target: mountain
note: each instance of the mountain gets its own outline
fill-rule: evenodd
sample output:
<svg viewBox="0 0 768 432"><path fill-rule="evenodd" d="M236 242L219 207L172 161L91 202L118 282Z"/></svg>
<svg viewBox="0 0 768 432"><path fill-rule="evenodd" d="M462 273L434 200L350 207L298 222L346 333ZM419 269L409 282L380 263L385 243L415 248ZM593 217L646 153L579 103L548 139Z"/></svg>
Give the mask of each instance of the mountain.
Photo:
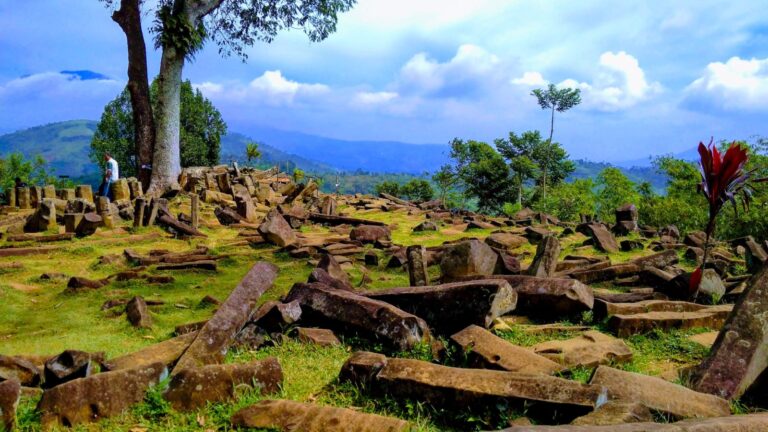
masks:
<svg viewBox="0 0 768 432"><path fill-rule="evenodd" d="M259 149L263 156L259 160L259 165L274 165L290 163L295 166L305 171L318 174L325 173L336 172L337 168L316 161L282 151L272 146L263 143L259 143ZM222 163L228 163L233 160L240 162L245 162L246 144L254 140L239 133L229 133L221 139L221 146L220 159Z"/></svg>
<svg viewBox="0 0 768 432"><path fill-rule="evenodd" d="M449 146L440 144L414 144L392 141L349 141L261 127L249 128L247 135L289 153L301 155L306 158L324 163L344 171L353 171L360 170L369 172L422 174L426 171L433 172L448 161Z"/></svg>
<svg viewBox="0 0 768 432"><path fill-rule="evenodd" d="M631 180L636 183L649 182L657 193L663 193L666 187L667 179L665 175L658 172L651 166L638 166L624 167L618 166L619 169ZM570 181L574 179L589 178L595 178L603 169L617 166L612 164L603 162L595 162L584 160L575 160L574 163L577 169L565 180Z"/></svg>
<svg viewBox="0 0 768 432"><path fill-rule="evenodd" d="M651 167L654 156L649 156L645 158L621 161L611 163L617 167L626 168L638 167L642 168ZM678 153L672 154L673 158L689 161L696 161L700 158L696 146L689 149Z"/></svg>

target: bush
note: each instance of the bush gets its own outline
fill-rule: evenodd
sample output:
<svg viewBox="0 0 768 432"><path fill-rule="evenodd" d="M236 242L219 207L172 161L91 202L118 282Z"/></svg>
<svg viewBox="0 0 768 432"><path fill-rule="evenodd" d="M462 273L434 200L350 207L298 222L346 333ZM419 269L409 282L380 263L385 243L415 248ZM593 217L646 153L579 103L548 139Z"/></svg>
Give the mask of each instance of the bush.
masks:
<svg viewBox="0 0 768 432"><path fill-rule="evenodd" d="M385 181L380 183L375 186L375 193L378 195L384 193L395 196L400 196L400 186L398 182L392 181Z"/></svg>
<svg viewBox="0 0 768 432"><path fill-rule="evenodd" d="M411 201L428 201L432 199L434 195L434 192L431 185L428 181L421 179L413 179L401 187L400 188L400 196Z"/></svg>

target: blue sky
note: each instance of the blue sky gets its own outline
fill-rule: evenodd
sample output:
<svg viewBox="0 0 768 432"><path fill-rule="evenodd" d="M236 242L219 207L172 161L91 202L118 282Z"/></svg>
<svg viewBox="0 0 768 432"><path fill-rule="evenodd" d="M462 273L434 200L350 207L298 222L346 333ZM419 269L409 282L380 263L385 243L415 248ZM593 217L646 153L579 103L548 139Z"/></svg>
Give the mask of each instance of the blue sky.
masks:
<svg viewBox="0 0 768 432"><path fill-rule="evenodd" d="M768 133L768 9L762 1L641 1L613 2L606 1L360 0L353 11L341 16L337 32L321 44L310 44L301 32L282 33L272 44L249 47L247 64L236 58L221 58L211 43L184 69L187 77L220 108L232 131L245 132L263 126L345 139L394 140L417 143L446 143L454 137L487 140L530 129L548 130L548 117L529 95L531 89L552 82L582 89L584 104L556 118L555 140L561 142L573 157L617 161L686 150L701 140L744 138ZM0 133L49 122L79 118L99 119L102 107L125 86L127 57L124 36L98 0L13 2L0 0ZM92 70L109 79L78 79L62 70ZM159 54L150 47L150 74L157 73Z"/></svg>

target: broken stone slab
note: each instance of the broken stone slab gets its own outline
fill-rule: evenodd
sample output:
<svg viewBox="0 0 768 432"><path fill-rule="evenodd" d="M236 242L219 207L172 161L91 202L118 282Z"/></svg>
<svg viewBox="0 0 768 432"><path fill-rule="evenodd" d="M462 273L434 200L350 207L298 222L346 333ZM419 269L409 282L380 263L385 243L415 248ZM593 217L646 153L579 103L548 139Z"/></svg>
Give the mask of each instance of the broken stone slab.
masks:
<svg viewBox="0 0 768 432"><path fill-rule="evenodd" d="M297 301L283 303L276 301L268 301L260 306L254 314L250 321L254 323L265 330L269 333L282 331L287 327L299 321L302 313L300 305Z"/></svg>
<svg viewBox="0 0 768 432"><path fill-rule="evenodd" d="M119 414L143 400L146 392L150 386L157 384L165 370L163 364L157 363L151 366L101 373L65 383L44 392L37 409L41 414L41 422L44 429L63 426L70 427L77 425L96 421Z"/></svg>
<svg viewBox="0 0 768 432"><path fill-rule="evenodd" d="M16 430L16 412L21 394L21 386L19 382L12 379L0 382L0 429L10 432Z"/></svg>
<svg viewBox="0 0 768 432"><path fill-rule="evenodd" d="M162 264L157 266L157 270L188 270L192 269L212 271L217 271L217 262L213 260L198 260L200 261L195 261L176 263L170 263Z"/></svg>
<svg viewBox="0 0 768 432"><path fill-rule="evenodd" d="M29 387L35 387L40 385L42 375L40 369L33 363L21 357L0 355L0 381L5 380L13 380L18 381L21 385Z"/></svg>
<svg viewBox="0 0 768 432"><path fill-rule="evenodd" d="M528 349L514 345L485 329L475 325L472 325L451 336L451 340L458 344L466 354L471 356L472 366L489 369L497 369L522 373L551 375L562 371L565 369L557 363Z"/></svg>
<svg viewBox="0 0 768 432"><path fill-rule="evenodd" d="M233 415L231 422L234 428L262 428L284 432L327 432L334 431L355 432L406 432L411 430L410 425L404 420L373 414L364 413L348 408L339 408L286 400L264 400L254 405L242 409Z"/></svg>
<svg viewBox="0 0 768 432"><path fill-rule="evenodd" d="M174 373L183 369L211 364L221 363L237 333L247 321L258 299L272 286L278 271L277 267L272 264L264 262L258 262L249 271L214 315L202 328L195 339L181 357L173 370Z"/></svg>
<svg viewBox="0 0 768 432"><path fill-rule="evenodd" d="M634 302L608 302L600 299L595 302L594 312L597 319L601 319L613 315L631 315L652 312L694 312L705 311L711 307L691 302L680 301L658 300L646 300Z"/></svg>
<svg viewBox="0 0 768 432"><path fill-rule="evenodd" d="M717 417L730 415L730 407L727 401L711 394L701 393L656 377L623 371L605 366L598 366L590 381L591 385L607 388L609 399L637 402L641 403L651 409L672 415L679 418L702 417Z"/></svg>
<svg viewBox="0 0 768 432"><path fill-rule="evenodd" d="M312 328L298 327L297 332L298 340L304 343L308 343L326 347L329 346L337 346L342 344L331 330L319 328Z"/></svg>
<svg viewBox="0 0 768 432"><path fill-rule="evenodd" d="M163 396L176 411L189 411L204 407L208 403L225 401L234 399L237 391L241 391L245 388L257 390L263 395L278 391L283 381L283 373L277 358L271 357L264 360L241 364L220 364L184 369L173 376Z"/></svg>
<svg viewBox="0 0 768 432"><path fill-rule="evenodd" d="M517 426L504 429L496 432L735 432L763 432L768 429L768 414L764 413L739 415L723 417L684 420L673 423L657 423L649 422L608 425L572 425L550 426Z"/></svg>
<svg viewBox="0 0 768 432"><path fill-rule="evenodd" d="M428 343L431 339L429 328L424 320L385 302L346 291L336 289L317 283L311 284L295 284L284 301L299 301L302 308L302 323L324 327L349 327L380 339L402 350L408 350L421 343Z"/></svg>
<svg viewBox="0 0 768 432"><path fill-rule="evenodd" d="M135 296L126 304L126 316L131 325L138 328L150 328L152 325L152 319L148 309L147 304L143 298L139 296Z"/></svg>
<svg viewBox="0 0 768 432"><path fill-rule="evenodd" d="M309 218L312 222L331 225L342 225L346 224L354 226L365 225L370 225L385 226L387 225L383 222L374 221L343 216L327 215L316 213L310 213Z"/></svg>
<svg viewBox="0 0 768 432"><path fill-rule="evenodd" d="M581 367L593 368L603 364L610 364L630 361L632 357L632 351L623 341L596 331L588 331L575 338L566 340L553 340L537 344L532 347L535 353L570 368Z"/></svg>
<svg viewBox="0 0 768 432"><path fill-rule="evenodd" d="M715 302L719 301L726 293L726 288L722 280L716 271L710 268L706 268L702 273L702 277L698 289L697 298Z"/></svg>
<svg viewBox="0 0 768 432"><path fill-rule="evenodd" d="M359 225L350 231L350 239L365 244L372 244L382 241L390 241L391 239L390 229L384 226L372 225Z"/></svg>
<svg viewBox="0 0 768 432"><path fill-rule="evenodd" d="M190 345L197 335L196 331L193 331L146 347L138 351L121 356L105 362L103 366L107 371L111 371L129 369L139 367L147 367L156 363L160 363L170 368Z"/></svg>
<svg viewBox="0 0 768 432"><path fill-rule="evenodd" d="M496 318L516 309L518 295L505 280L487 279L421 287L395 288L363 293L366 297L388 303L424 319L437 332L447 336L473 324L488 328Z"/></svg>
<svg viewBox="0 0 768 432"><path fill-rule="evenodd" d="M498 256L492 248L476 239L470 239L446 247L443 253L440 263L440 267L444 282L454 281L467 276L488 276L493 274L497 267Z"/></svg>
<svg viewBox="0 0 768 432"><path fill-rule="evenodd" d="M94 354L86 352L74 350L67 350L60 354L47 360L44 365L44 377L42 387L48 389L73 380L90 376L93 370L93 361L99 361L103 360L103 353Z"/></svg>
<svg viewBox="0 0 768 432"><path fill-rule="evenodd" d="M332 277L324 270L320 268L315 268L310 274L308 279L308 283L318 283L327 285L333 288L342 290L353 291L354 289L349 283L345 283L338 279Z"/></svg>
<svg viewBox="0 0 768 432"><path fill-rule="evenodd" d="M258 230L266 240L280 247L285 247L293 244L297 242L297 238L292 228L280 213L276 209L272 209L267 215L263 223L259 225Z"/></svg>
<svg viewBox="0 0 768 432"><path fill-rule="evenodd" d="M676 251L671 249L635 259L630 262L637 265L644 269L650 267L654 267L660 269L679 263L679 257Z"/></svg>
<svg viewBox="0 0 768 432"><path fill-rule="evenodd" d="M692 377L692 387L699 391L718 395L728 399L737 398L746 392L749 388L768 367L768 313L768 264L748 282L745 290L734 307L732 312L723 326L710 352L709 357L696 368Z"/></svg>
<svg viewBox="0 0 768 432"><path fill-rule="evenodd" d="M437 407L466 407L472 405L485 405L491 401L502 401L510 403L535 402L544 403L560 411L573 411L582 415L594 408L602 390L600 386L583 384L573 381L541 374L529 374L481 369L467 369L444 366L424 361L398 358L389 358L371 353L354 353L342 368L340 379L361 383L368 379L369 388L391 396L423 400Z"/></svg>
<svg viewBox="0 0 768 432"><path fill-rule="evenodd" d="M527 243L527 239L521 236L507 232L499 232L490 234L485 240L485 243L494 248L508 250L513 250Z"/></svg>
<svg viewBox="0 0 768 432"><path fill-rule="evenodd" d="M344 286L351 288L351 283L348 275L341 267L339 263L333 255L329 254L324 254L320 259L317 268L324 270L332 278L339 281Z"/></svg>
<svg viewBox="0 0 768 432"><path fill-rule="evenodd" d="M619 246L614 236L601 224L591 223L589 224L585 224L581 229L590 237L594 240L594 245L600 250L610 253L614 253L619 251Z"/></svg>
<svg viewBox="0 0 768 432"><path fill-rule="evenodd" d="M528 274L532 276L543 277L550 277L554 276L557 266L557 262L560 252L560 244L556 237L550 235L544 237L539 243L532 263L528 269Z"/></svg>
<svg viewBox="0 0 768 432"><path fill-rule="evenodd" d="M407 262L407 266L409 277L410 286L425 286L429 285L429 276L427 266L428 262L426 249L424 246L417 245L413 246L408 246L406 250Z"/></svg>
<svg viewBox="0 0 768 432"><path fill-rule="evenodd" d="M592 412L573 421L570 425L617 425L629 423L652 422L653 418L652 414L648 407L638 402L609 401L597 408Z"/></svg>
<svg viewBox="0 0 768 432"><path fill-rule="evenodd" d="M518 296L516 314L544 317L554 317L579 313L592 309L594 302L592 288L574 279L556 278L544 278L522 275L494 275L483 279L501 279L507 281ZM475 277L471 279L479 279Z"/></svg>
<svg viewBox="0 0 768 432"><path fill-rule="evenodd" d="M587 284L603 282L625 277L632 276L639 274L642 268L636 264L630 263L618 264L603 268L597 269L591 269L578 271L568 274L572 278Z"/></svg>
<svg viewBox="0 0 768 432"><path fill-rule="evenodd" d="M650 312L631 315L614 315L609 318L607 326L620 337L627 337L631 335L647 333L655 329L667 330L672 329L687 329L700 327L717 329L721 327L730 313L732 305L722 305L696 312L672 312L664 311Z"/></svg>
<svg viewBox="0 0 768 432"><path fill-rule="evenodd" d="M719 334L719 332L713 331L711 332L707 332L694 335L689 337L688 339L703 346L707 348L711 348L716 341Z"/></svg>

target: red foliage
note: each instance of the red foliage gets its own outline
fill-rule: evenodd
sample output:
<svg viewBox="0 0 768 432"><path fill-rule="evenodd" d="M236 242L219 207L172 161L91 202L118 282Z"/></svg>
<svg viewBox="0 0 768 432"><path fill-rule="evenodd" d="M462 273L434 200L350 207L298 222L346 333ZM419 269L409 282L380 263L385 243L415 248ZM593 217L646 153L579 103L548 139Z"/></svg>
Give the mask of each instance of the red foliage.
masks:
<svg viewBox="0 0 768 432"><path fill-rule="evenodd" d="M723 156L711 142L707 147L700 141L698 148L700 156L700 164L702 179L700 189L709 202L711 219L715 218L724 204L729 201L736 205L735 197L739 192L743 192L742 197L745 207L749 204L750 193L746 186L750 173L745 171L744 168L748 160L747 149L733 141Z"/></svg>

